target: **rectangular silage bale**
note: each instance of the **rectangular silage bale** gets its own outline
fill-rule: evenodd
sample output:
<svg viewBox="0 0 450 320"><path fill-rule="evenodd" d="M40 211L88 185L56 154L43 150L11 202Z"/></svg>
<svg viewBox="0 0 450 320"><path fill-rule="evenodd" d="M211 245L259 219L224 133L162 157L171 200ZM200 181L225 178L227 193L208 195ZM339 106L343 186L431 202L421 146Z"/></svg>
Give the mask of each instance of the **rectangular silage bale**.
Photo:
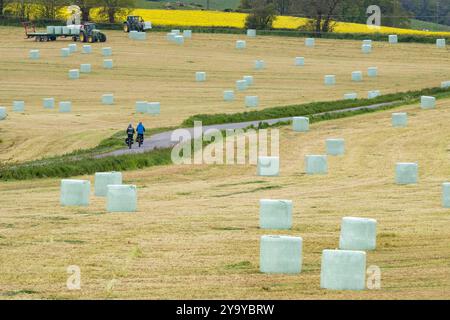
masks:
<svg viewBox="0 0 450 320"><path fill-rule="evenodd" d="M63 29L63 27L61 26L55 26L54 29L54 34L57 35L62 35Z"/></svg>
<svg viewBox="0 0 450 320"><path fill-rule="evenodd" d="M441 88L445 88L444 89L450 88L450 81L444 81L442 82L441 83Z"/></svg>
<svg viewBox="0 0 450 320"><path fill-rule="evenodd" d="M113 171L111 172L99 172L95 173L95 183L94 181L95 195L97 196L106 197L107 195L107 186L110 185L121 185L122 183L122 173Z"/></svg>
<svg viewBox="0 0 450 320"><path fill-rule="evenodd" d="M178 35L172 32L166 34L166 39L169 41L173 41L171 42L175 41L175 36Z"/></svg>
<svg viewBox="0 0 450 320"><path fill-rule="evenodd" d="M304 66L305 62L305 61L304 57L296 57L294 62L295 66Z"/></svg>
<svg viewBox="0 0 450 320"><path fill-rule="evenodd" d="M394 44L398 43L398 36L396 35L389 35L389 42L390 44Z"/></svg>
<svg viewBox="0 0 450 320"><path fill-rule="evenodd" d="M431 96L421 96L421 108L424 109L434 109L436 106L436 98Z"/></svg>
<svg viewBox="0 0 450 320"><path fill-rule="evenodd" d="M321 264L320 287L325 289L338 290L364 290L366 283L366 254L364 251L342 250L323 250Z"/></svg>
<svg viewBox="0 0 450 320"><path fill-rule="evenodd" d="M69 101L61 101L59 104L59 112L64 113L72 112L71 111L72 107L72 103Z"/></svg>
<svg viewBox="0 0 450 320"><path fill-rule="evenodd" d="M183 45L184 43L184 37L181 35L176 35L174 38L174 42L179 45Z"/></svg>
<svg viewBox="0 0 450 320"><path fill-rule="evenodd" d="M306 174L327 174L328 172L327 157L326 155L306 155L305 158L305 170Z"/></svg>
<svg viewBox="0 0 450 320"><path fill-rule="evenodd" d="M25 102L23 101L13 101L13 107L12 111L15 112L24 112L25 110Z"/></svg>
<svg viewBox="0 0 450 320"><path fill-rule="evenodd" d="M70 69L68 75L69 75L69 79L73 80L78 79L79 79L80 75L79 69Z"/></svg>
<svg viewBox="0 0 450 320"><path fill-rule="evenodd" d="M439 48L445 48L446 46L446 39L437 39L436 42L436 46Z"/></svg>
<svg viewBox="0 0 450 320"><path fill-rule="evenodd" d="M112 48L110 47L105 47L103 48L102 49L102 55L105 57L112 56Z"/></svg>
<svg viewBox="0 0 450 320"><path fill-rule="evenodd" d="M270 156L259 156L258 159L257 166L257 170L258 176L278 176L279 174L279 168L280 164L279 157Z"/></svg>
<svg viewBox="0 0 450 320"><path fill-rule="evenodd" d="M450 208L450 183L448 182L446 182L442 184L442 206L445 208Z"/></svg>
<svg viewBox="0 0 450 320"><path fill-rule="evenodd" d="M292 210L293 206L291 200L267 199L260 199L260 208L259 213L260 221L260 229L292 229Z"/></svg>
<svg viewBox="0 0 450 320"><path fill-rule="evenodd" d="M160 113L160 102L149 102L147 108L147 113L151 115L159 115Z"/></svg>
<svg viewBox="0 0 450 320"><path fill-rule="evenodd" d="M237 81L236 82L236 89L239 91L243 91L247 89L248 88L247 81L243 80L239 80Z"/></svg>
<svg viewBox="0 0 450 320"><path fill-rule="evenodd" d="M344 155L345 151L345 140L341 138L332 138L330 139L326 139L326 152L328 155L337 156Z"/></svg>
<svg viewBox="0 0 450 320"><path fill-rule="evenodd" d="M341 224L341 228L339 244L339 249L344 250L362 250L360 251L375 250L376 248L376 234L377 222L375 219L354 217L343 217Z"/></svg>
<svg viewBox="0 0 450 320"><path fill-rule="evenodd" d="M43 101L43 107L47 109L53 109L55 105L55 99L53 98L44 98Z"/></svg>
<svg viewBox="0 0 450 320"><path fill-rule="evenodd" d="M139 31L133 30L131 31L130 31L128 35L129 39L135 40L136 38L136 36L138 32Z"/></svg>
<svg viewBox="0 0 450 320"><path fill-rule="evenodd" d="M66 26L63 26L62 29L62 35L70 36L68 35L72 34L70 32L70 28Z"/></svg>
<svg viewBox="0 0 450 320"><path fill-rule="evenodd" d="M256 29L247 29L247 37L251 37L252 38L256 37Z"/></svg>
<svg viewBox="0 0 450 320"><path fill-rule="evenodd" d="M176 35L180 35L181 31L178 29L172 29L171 32L172 33Z"/></svg>
<svg viewBox="0 0 450 320"><path fill-rule="evenodd" d="M368 76L371 77L377 77L378 75L378 68L376 67L369 67L368 70Z"/></svg>
<svg viewBox="0 0 450 320"><path fill-rule="evenodd" d="M135 34L134 40L141 41L143 41L147 39L147 33L145 32L137 32L137 34Z"/></svg>
<svg viewBox="0 0 450 320"><path fill-rule="evenodd" d="M363 75L361 71L354 71L351 76L351 80L357 82L361 82L363 79Z"/></svg>
<svg viewBox="0 0 450 320"><path fill-rule="evenodd" d="M55 33L55 27L53 26L47 26L46 29L46 33L50 35L56 34Z"/></svg>
<svg viewBox="0 0 450 320"><path fill-rule="evenodd" d="M246 47L246 41L242 40L237 40L236 43L236 49L245 49Z"/></svg>
<svg viewBox="0 0 450 320"><path fill-rule="evenodd" d="M348 93L344 94L344 100L356 100L358 96L357 93Z"/></svg>
<svg viewBox="0 0 450 320"><path fill-rule="evenodd" d="M361 49L362 51L362 53L367 54L371 53L372 51L372 45L368 44L363 44Z"/></svg>
<svg viewBox="0 0 450 320"><path fill-rule="evenodd" d="M223 95L224 99L224 101L234 101L235 99L235 94L233 90L225 90Z"/></svg>
<svg viewBox="0 0 450 320"><path fill-rule="evenodd" d="M246 107L251 108L249 107L253 108L258 107L259 103L259 99L258 96L246 96L245 99L245 103Z"/></svg>
<svg viewBox="0 0 450 320"><path fill-rule="evenodd" d="M397 163L396 166L396 174L395 179L397 184L403 185L412 184L416 184L418 180L418 164L416 163Z"/></svg>
<svg viewBox="0 0 450 320"><path fill-rule="evenodd" d="M68 57L70 55L70 51L69 48L62 48L61 51L61 57Z"/></svg>
<svg viewBox="0 0 450 320"><path fill-rule="evenodd" d="M137 209L137 189L135 185L107 185L107 212L135 212Z"/></svg>
<svg viewBox="0 0 450 320"><path fill-rule="evenodd" d="M198 72L196 72L195 77L197 82L202 82L206 81L206 72L200 71Z"/></svg>
<svg viewBox="0 0 450 320"><path fill-rule="evenodd" d="M112 69L113 67L113 60L111 59L104 59L103 64L104 69Z"/></svg>
<svg viewBox="0 0 450 320"><path fill-rule="evenodd" d="M38 50L30 50L29 54L29 58L32 60L38 60L40 57L40 51Z"/></svg>
<svg viewBox="0 0 450 320"><path fill-rule="evenodd" d="M253 85L254 83L254 77L252 76L244 76L243 79L244 80L247 82L247 86Z"/></svg>
<svg viewBox="0 0 450 320"><path fill-rule="evenodd" d="M90 73L91 71L91 64L81 64L80 67L80 72L83 73Z"/></svg>
<svg viewBox="0 0 450 320"><path fill-rule="evenodd" d="M147 113L148 107L148 102L146 101L137 101L135 105L136 112L139 113Z"/></svg>
<svg viewBox="0 0 450 320"><path fill-rule="evenodd" d="M84 54L88 54L92 53L92 49L91 45L83 45L82 52Z"/></svg>
<svg viewBox="0 0 450 320"><path fill-rule="evenodd" d="M305 46L308 47L314 47L315 45L315 39L313 38L306 38L305 41Z"/></svg>
<svg viewBox="0 0 450 320"><path fill-rule="evenodd" d="M191 39L192 37L192 30L183 30L183 37L186 39Z"/></svg>
<svg viewBox="0 0 450 320"><path fill-rule="evenodd" d="M264 273L285 274L296 274L301 272L302 268L302 245L303 241L301 237L273 235L266 235L261 237L260 244L260 272Z"/></svg>
<svg viewBox="0 0 450 320"><path fill-rule="evenodd" d="M331 86L336 84L336 76L334 75L325 75L324 78L324 84L328 86Z"/></svg>
<svg viewBox="0 0 450 320"><path fill-rule="evenodd" d="M73 36L79 36L80 34L80 27L78 26L71 26L70 29L70 34Z"/></svg>
<svg viewBox="0 0 450 320"><path fill-rule="evenodd" d="M0 105L0 120L2 120L6 119L7 115L7 112L5 107L1 107Z"/></svg>
<svg viewBox="0 0 450 320"><path fill-rule="evenodd" d="M256 70L260 70L265 69L266 65L264 60L255 60L255 68Z"/></svg>
<svg viewBox="0 0 450 320"><path fill-rule="evenodd" d="M90 186L90 181L86 180L62 179L60 187L60 204L63 206L89 206Z"/></svg>
<svg viewBox="0 0 450 320"><path fill-rule="evenodd" d="M392 113L392 119L391 117L392 127L407 127L407 120L408 120L406 112L399 112L395 113Z"/></svg>
<svg viewBox="0 0 450 320"><path fill-rule="evenodd" d="M69 51L71 52L69 53L73 53L77 51L77 44L76 44L72 43L74 44L69 44L68 47Z"/></svg>
<svg viewBox="0 0 450 320"><path fill-rule="evenodd" d="M368 99L373 99L379 96L380 96L381 92L380 94L380 90L371 90L373 91L369 91L368 94Z"/></svg>
<svg viewBox="0 0 450 320"><path fill-rule="evenodd" d="M292 119L293 129L294 131L299 132L305 132L309 131L309 118L305 117L293 117Z"/></svg>
<svg viewBox="0 0 450 320"><path fill-rule="evenodd" d="M368 39L366 39L362 41L363 45L372 45L372 40Z"/></svg>
<svg viewBox="0 0 450 320"><path fill-rule="evenodd" d="M106 93L108 94L103 94L101 100L103 105L113 105L114 103L114 94L110 93Z"/></svg>

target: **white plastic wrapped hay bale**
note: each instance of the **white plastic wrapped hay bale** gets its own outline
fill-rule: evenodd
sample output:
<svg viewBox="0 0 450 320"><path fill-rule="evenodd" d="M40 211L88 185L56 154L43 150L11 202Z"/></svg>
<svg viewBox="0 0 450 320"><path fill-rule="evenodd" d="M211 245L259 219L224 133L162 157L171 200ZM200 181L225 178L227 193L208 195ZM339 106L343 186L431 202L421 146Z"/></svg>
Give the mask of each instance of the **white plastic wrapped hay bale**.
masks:
<svg viewBox="0 0 450 320"><path fill-rule="evenodd" d="M259 99L258 96L246 96L245 99L245 106L248 108L253 108L258 107L259 103Z"/></svg>
<svg viewBox="0 0 450 320"><path fill-rule="evenodd" d="M70 33L72 36L76 36L80 35L80 26L70 26L69 29L70 29Z"/></svg>
<svg viewBox="0 0 450 320"><path fill-rule="evenodd" d="M444 81L442 82L441 83L441 88L445 88L444 89L450 88L450 81Z"/></svg>
<svg viewBox="0 0 450 320"><path fill-rule="evenodd" d="M269 156L260 156L259 158L258 156L257 168L257 172L259 176L278 176L279 174L279 167L280 163L279 161L279 157Z"/></svg>
<svg viewBox="0 0 450 320"><path fill-rule="evenodd" d="M106 93L108 94L103 94L101 100L102 104L105 105L113 105L114 103L114 95L111 93Z"/></svg>
<svg viewBox="0 0 450 320"><path fill-rule="evenodd" d="M336 76L334 75L325 75L324 78L324 84L328 86L331 86L336 84Z"/></svg>
<svg viewBox="0 0 450 320"><path fill-rule="evenodd" d="M113 60L111 59L104 59L103 63L103 67L106 69L112 69L113 67Z"/></svg>
<svg viewBox="0 0 450 320"><path fill-rule="evenodd" d="M421 96L421 108L424 109L432 109L436 107L436 98L431 96Z"/></svg>
<svg viewBox="0 0 450 320"><path fill-rule="evenodd" d="M25 102L23 101L13 101L13 106L12 111L15 112L24 112L25 110Z"/></svg>
<svg viewBox="0 0 450 320"><path fill-rule="evenodd" d="M371 90L373 91L369 91L368 94L368 99L373 99L379 96L380 96L381 93L380 90Z"/></svg>
<svg viewBox="0 0 450 320"><path fill-rule="evenodd" d="M305 170L306 174L311 174L309 175L318 174L327 174L328 170L327 160L327 156L325 155L306 155L305 158Z"/></svg>
<svg viewBox="0 0 450 320"><path fill-rule="evenodd" d="M445 48L446 46L446 39L437 39L436 42L436 46L439 48Z"/></svg>
<svg viewBox="0 0 450 320"><path fill-rule="evenodd" d="M223 94L224 100L225 101L234 101L235 99L235 94L233 90L226 90L226 92L225 90Z"/></svg>
<svg viewBox="0 0 450 320"><path fill-rule="evenodd" d="M418 180L418 164L416 163L397 163L396 166L396 183L402 185L412 184L416 184Z"/></svg>
<svg viewBox="0 0 450 320"><path fill-rule="evenodd" d="M260 222L260 229L291 229L292 225L292 209L293 205L291 200L260 199L260 208L259 212Z"/></svg>
<svg viewBox="0 0 450 320"><path fill-rule="evenodd" d="M446 182L442 184L442 206L445 208L450 208L450 183L448 182ZM0 118L1 120L1 115Z"/></svg>
<svg viewBox="0 0 450 320"><path fill-rule="evenodd" d="M287 274L296 274L301 272L302 268L302 237L271 235L261 236L260 245L260 272L264 273Z"/></svg>
<svg viewBox="0 0 450 320"><path fill-rule="evenodd" d="M372 45L372 40L368 39L366 39L362 41L362 44L365 45Z"/></svg>
<svg viewBox="0 0 450 320"><path fill-rule="evenodd" d="M70 51L69 48L62 48L61 51L61 57L68 57L70 55Z"/></svg>
<svg viewBox="0 0 450 320"><path fill-rule="evenodd" d="M32 60L38 60L40 57L40 51L38 50L30 50L29 54L29 58Z"/></svg>
<svg viewBox="0 0 450 320"><path fill-rule="evenodd" d="M184 43L184 37L181 35L176 35L174 38L174 42L179 45L183 45Z"/></svg>
<svg viewBox="0 0 450 320"><path fill-rule="evenodd" d="M69 48L70 53L75 53L77 50L77 44L71 43L73 44L69 44L68 46L68 50Z"/></svg>
<svg viewBox="0 0 450 320"><path fill-rule="evenodd" d="M260 70L265 69L266 65L264 60L255 60L255 68L256 70Z"/></svg>
<svg viewBox="0 0 450 320"><path fill-rule="evenodd" d="M395 112L397 113L392 113L392 119L391 117L392 127L407 127L408 118L406 112Z"/></svg>
<svg viewBox="0 0 450 320"><path fill-rule="evenodd" d="M378 68L376 67L369 67L368 70L368 76L371 77L377 77L378 75Z"/></svg>
<svg viewBox="0 0 450 320"><path fill-rule="evenodd" d="M78 79L79 79L80 75L80 73L79 69L70 69L68 75L69 75L69 79L73 80Z"/></svg>
<svg viewBox="0 0 450 320"><path fill-rule="evenodd" d="M237 40L236 43L236 49L245 49L246 47L246 41L242 40Z"/></svg>
<svg viewBox="0 0 450 320"><path fill-rule="evenodd" d="M306 38L305 41L305 46L308 47L314 47L315 45L315 39L313 38Z"/></svg>
<svg viewBox="0 0 450 320"><path fill-rule="evenodd" d="M292 119L293 129L294 131L299 132L305 132L309 131L309 118L305 117L293 117Z"/></svg>
<svg viewBox="0 0 450 320"><path fill-rule="evenodd" d="M256 29L247 29L247 37L253 38L256 37Z"/></svg>
<svg viewBox="0 0 450 320"><path fill-rule="evenodd" d="M63 26L62 29L62 34L65 35L70 35L70 31L69 27L65 26Z"/></svg>
<svg viewBox="0 0 450 320"><path fill-rule="evenodd" d="M326 152L328 155L337 156L344 155L345 151L345 140L341 138L329 138L331 139L326 139Z"/></svg>
<svg viewBox="0 0 450 320"><path fill-rule="evenodd" d="M137 190L135 185L107 185L107 212L135 212L137 209Z"/></svg>
<svg viewBox="0 0 450 320"><path fill-rule="evenodd" d="M172 33L176 35L180 35L180 32L182 32L178 29L172 29L171 32Z"/></svg>
<svg viewBox="0 0 450 320"><path fill-rule="evenodd" d="M64 113L72 112L71 111L72 107L72 103L69 101L61 101L59 104L59 112Z"/></svg>
<svg viewBox="0 0 450 320"><path fill-rule="evenodd" d="M363 44L362 47L362 53L367 54L371 53L372 51L372 45L368 44Z"/></svg>
<svg viewBox="0 0 450 320"><path fill-rule="evenodd" d="M0 107L0 120L2 120L6 119L7 115L7 112L5 107Z"/></svg>
<svg viewBox="0 0 450 320"><path fill-rule="evenodd" d="M366 254L364 251L342 250L323 250L322 254L320 284L321 288L333 290L364 290L366 282Z"/></svg>
<svg viewBox="0 0 450 320"><path fill-rule="evenodd" d="M47 26L46 29L46 33L50 35L56 34L55 33L55 27L53 26Z"/></svg>
<svg viewBox="0 0 450 320"><path fill-rule="evenodd" d="M43 101L43 107L46 109L53 109L55 105L55 99L53 98L44 98Z"/></svg>
<svg viewBox="0 0 450 320"><path fill-rule="evenodd" d="M54 26L54 34L57 35L62 35L63 27L61 26Z"/></svg>
<svg viewBox="0 0 450 320"><path fill-rule="evenodd" d="M392 44L397 44L398 42L398 36L396 35L389 35L389 43Z"/></svg>
<svg viewBox="0 0 450 320"><path fill-rule="evenodd" d="M147 113L148 107L148 102L146 101L137 101L135 105L136 112L139 113Z"/></svg>
<svg viewBox="0 0 450 320"><path fill-rule="evenodd" d="M112 48L110 47L105 47L103 48L102 49L102 55L105 57L112 56Z"/></svg>
<svg viewBox="0 0 450 320"><path fill-rule="evenodd" d="M138 32L134 35L133 40L142 41L146 40L147 38L147 33L145 32Z"/></svg>
<svg viewBox="0 0 450 320"><path fill-rule="evenodd" d="M91 69L91 64L81 64L80 67L80 72L83 73L90 73L92 68Z"/></svg>
<svg viewBox="0 0 450 320"><path fill-rule="evenodd" d="M160 113L160 102L149 102L147 106L147 112L151 115L159 115Z"/></svg>
<svg viewBox="0 0 450 320"><path fill-rule="evenodd" d="M305 62L305 61L304 57L296 57L294 62L295 66L304 66Z"/></svg>
<svg viewBox="0 0 450 320"><path fill-rule="evenodd" d="M363 73L360 71L353 71L351 77L352 81L359 82L361 82L363 79Z"/></svg>
<svg viewBox="0 0 450 320"><path fill-rule="evenodd" d="M175 37L177 34L171 32L166 34L166 39L169 41L174 41L175 39Z"/></svg>
<svg viewBox="0 0 450 320"><path fill-rule="evenodd" d="M198 72L196 72L195 77L196 77L196 81L198 82L202 82L206 81L206 72L200 71Z"/></svg>
<svg viewBox="0 0 450 320"><path fill-rule="evenodd" d="M128 35L129 39L135 40L138 32L139 31L133 30L131 31L130 31Z"/></svg>
<svg viewBox="0 0 450 320"><path fill-rule="evenodd" d="M247 86L250 86L254 84L254 77L252 76L247 76L249 75L245 76L244 75L243 80L245 80L247 84Z"/></svg>
<svg viewBox="0 0 450 320"><path fill-rule="evenodd" d="M105 197L107 194L107 186L110 185L121 185L122 183L122 173L120 172L116 172L112 171L114 172L99 172L95 173L95 180L94 185L95 191L95 195Z"/></svg>
<svg viewBox="0 0 450 320"><path fill-rule="evenodd" d="M360 251L375 250L376 248L376 234L377 220L368 218L348 217L343 217L341 224L341 228L339 244L339 249L344 250L362 250Z"/></svg>
<svg viewBox="0 0 450 320"><path fill-rule="evenodd" d="M192 30L183 30L183 37L186 39L191 39L192 37Z"/></svg>
<svg viewBox="0 0 450 320"><path fill-rule="evenodd" d="M344 95L344 100L356 100L358 95L356 94L358 93L347 93L345 94Z"/></svg>
<svg viewBox="0 0 450 320"><path fill-rule="evenodd" d="M243 80L239 80L237 81L236 82L236 89L239 91L243 91L247 89L248 88L247 81Z"/></svg>
<svg viewBox="0 0 450 320"><path fill-rule="evenodd" d="M60 187L60 204L63 206L89 206L90 186L90 181L86 180L62 179Z"/></svg>
<svg viewBox="0 0 450 320"><path fill-rule="evenodd" d="M82 53L84 54L88 54L92 53L92 49L91 45L83 45L82 49Z"/></svg>

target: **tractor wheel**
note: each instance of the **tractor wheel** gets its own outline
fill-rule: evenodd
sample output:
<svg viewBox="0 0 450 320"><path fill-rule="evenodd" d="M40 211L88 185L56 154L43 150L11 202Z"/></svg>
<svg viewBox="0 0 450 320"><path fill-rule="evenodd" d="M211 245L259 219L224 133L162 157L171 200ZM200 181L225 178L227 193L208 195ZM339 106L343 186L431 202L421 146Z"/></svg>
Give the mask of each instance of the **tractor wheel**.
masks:
<svg viewBox="0 0 450 320"><path fill-rule="evenodd" d="M99 33L98 38L99 41L102 42L106 42L107 39L105 34L101 33Z"/></svg>
<svg viewBox="0 0 450 320"><path fill-rule="evenodd" d="M79 36L80 42L86 42L87 40L86 36L84 32L81 32Z"/></svg>
<svg viewBox="0 0 450 320"><path fill-rule="evenodd" d="M94 37L91 35L87 37L89 38L87 39L88 43L94 43L95 41Z"/></svg>
<svg viewBox="0 0 450 320"><path fill-rule="evenodd" d="M125 22L123 29L123 30L125 33L129 33L130 31L129 25L126 23Z"/></svg>

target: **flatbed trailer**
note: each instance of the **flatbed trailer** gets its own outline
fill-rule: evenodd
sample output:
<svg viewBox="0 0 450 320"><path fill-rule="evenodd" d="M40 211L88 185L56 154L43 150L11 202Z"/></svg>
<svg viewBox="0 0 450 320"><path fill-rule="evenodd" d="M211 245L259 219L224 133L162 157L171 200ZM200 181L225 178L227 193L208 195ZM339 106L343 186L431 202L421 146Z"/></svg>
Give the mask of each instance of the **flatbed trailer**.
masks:
<svg viewBox="0 0 450 320"><path fill-rule="evenodd" d="M25 34L27 39L33 38L37 41L41 42L48 41L54 41L58 38L70 38L74 41L87 42L106 42L106 36L101 32L95 28L95 24L91 23L86 23L82 25L76 26L47 26L47 32L36 32L35 25L29 22L25 22L23 25L25 29Z"/></svg>

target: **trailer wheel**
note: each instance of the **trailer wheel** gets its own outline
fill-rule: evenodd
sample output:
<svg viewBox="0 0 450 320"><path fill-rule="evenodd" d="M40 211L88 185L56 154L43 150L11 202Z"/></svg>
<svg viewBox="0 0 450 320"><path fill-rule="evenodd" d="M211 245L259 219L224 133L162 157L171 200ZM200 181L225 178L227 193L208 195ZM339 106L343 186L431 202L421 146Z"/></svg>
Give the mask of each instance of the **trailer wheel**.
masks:
<svg viewBox="0 0 450 320"><path fill-rule="evenodd" d="M93 36L91 35L89 36L88 37L88 43L94 43L95 41Z"/></svg>

